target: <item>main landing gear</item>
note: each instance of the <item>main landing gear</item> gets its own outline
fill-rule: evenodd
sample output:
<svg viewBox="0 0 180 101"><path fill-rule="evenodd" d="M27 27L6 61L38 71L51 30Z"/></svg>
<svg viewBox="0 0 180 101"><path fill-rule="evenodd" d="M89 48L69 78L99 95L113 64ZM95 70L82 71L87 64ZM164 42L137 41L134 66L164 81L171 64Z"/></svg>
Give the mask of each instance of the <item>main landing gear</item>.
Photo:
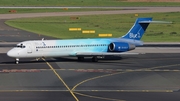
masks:
<svg viewBox="0 0 180 101"><path fill-rule="evenodd" d="M98 62L98 60L97 56L93 56L92 58L92 62ZM84 61L84 57L78 57L78 61Z"/></svg>
<svg viewBox="0 0 180 101"><path fill-rule="evenodd" d="M92 58L92 62L98 62L98 60L97 56L93 56Z"/></svg>
<svg viewBox="0 0 180 101"><path fill-rule="evenodd" d="M84 57L78 57L78 61L84 61Z"/></svg>

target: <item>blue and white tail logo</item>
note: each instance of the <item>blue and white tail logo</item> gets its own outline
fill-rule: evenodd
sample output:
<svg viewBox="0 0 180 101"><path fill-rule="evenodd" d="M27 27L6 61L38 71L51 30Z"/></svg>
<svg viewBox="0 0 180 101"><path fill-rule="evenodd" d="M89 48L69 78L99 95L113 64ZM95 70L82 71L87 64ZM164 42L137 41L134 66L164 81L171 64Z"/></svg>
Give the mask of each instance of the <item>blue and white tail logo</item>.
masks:
<svg viewBox="0 0 180 101"><path fill-rule="evenodd" d="M140 38L141 38L141 36L139 32L138 33L134 34L136 33L129 33L129 38L133 39Z"/></svg>
<svg viewBox="0 0 180 101"><path fill-rule="evenodd" d="M132 39L139 40L141 39L149 24L150 22L151 24L152 18L138 18L135 22L131 29L130 29L126 35L122 36L122 38Z"/></svg>

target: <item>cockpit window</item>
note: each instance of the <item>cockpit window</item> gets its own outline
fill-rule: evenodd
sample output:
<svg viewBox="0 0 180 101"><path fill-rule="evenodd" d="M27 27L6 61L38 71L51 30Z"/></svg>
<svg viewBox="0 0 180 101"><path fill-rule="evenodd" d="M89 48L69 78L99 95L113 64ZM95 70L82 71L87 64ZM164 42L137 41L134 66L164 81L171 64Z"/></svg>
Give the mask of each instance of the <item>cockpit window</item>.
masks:
<svg viewBox="0 0 180 101"><path fill-rule="evenodd" d="M15 46L18 48L24 48L26 47L22 44Z"/></svg>

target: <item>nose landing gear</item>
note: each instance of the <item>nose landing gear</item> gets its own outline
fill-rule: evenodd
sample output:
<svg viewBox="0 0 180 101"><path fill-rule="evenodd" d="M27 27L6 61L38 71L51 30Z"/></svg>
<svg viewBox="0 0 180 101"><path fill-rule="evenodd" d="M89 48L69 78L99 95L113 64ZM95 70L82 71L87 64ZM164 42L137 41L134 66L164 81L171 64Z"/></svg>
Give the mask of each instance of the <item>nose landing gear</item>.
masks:
<svg viewBox="0 0 180 101"><path fill-rule="evenodd" d="M15 60L15 64L19 64L19 58L16 58Z"/></svg>

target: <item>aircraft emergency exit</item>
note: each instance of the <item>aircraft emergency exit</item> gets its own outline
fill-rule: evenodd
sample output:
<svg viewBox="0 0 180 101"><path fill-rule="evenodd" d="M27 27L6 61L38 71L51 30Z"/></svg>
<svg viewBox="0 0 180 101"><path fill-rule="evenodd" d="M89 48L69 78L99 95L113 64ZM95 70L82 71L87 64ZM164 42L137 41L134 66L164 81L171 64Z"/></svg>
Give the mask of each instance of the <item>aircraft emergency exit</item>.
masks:
<svg viewBox="0 0 180 101"><path fill-rule="evenodd" d="M92 61L97 62L98 60L97 56L115 55L138 54L136 53L128 53L127 51L133 50L137 47L135 46L139 46L143 45L143 42L139 40L142 38L142 37L149 24L153 22L151 18L137 18L134 24L130 30L123 36L118 38L104 38L84 39L80 39L60 40L43 40L25 41L20 43L15 47L7 52L7 55L10 57L15 58L15 63L18 64L20 58L32 58L51 57L66 57L71 56L78 57L78 61L83 61L85 56L86 57L92 57Z"/></svg>

